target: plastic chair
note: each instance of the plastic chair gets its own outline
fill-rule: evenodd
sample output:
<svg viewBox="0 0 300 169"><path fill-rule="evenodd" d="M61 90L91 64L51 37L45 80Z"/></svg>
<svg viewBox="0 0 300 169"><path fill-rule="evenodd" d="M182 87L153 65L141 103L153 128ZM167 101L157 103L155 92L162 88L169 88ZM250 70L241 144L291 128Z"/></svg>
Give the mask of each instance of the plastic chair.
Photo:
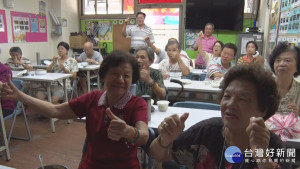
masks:
<svg viewBox="0 0 300 169"><path fill-rule="evenodd" d="M185 102L177 102L172 105L175 107L181 107L190 108L201 109L216 110L220 110L220 105L211 103L201 102L187 101L183 101Z"/></svg>
<svg viewBox="0 0 300 169"><path fill-rule="evenodd" d="M31 138L31 136L27 120L23 105L19 100L16 104L15 108L12 114L8 115L9 116L4 117L4 121L5 120L12 118L13 118L12 123L7 138L8 144L11 138L23 140L29 141ZM18 137L12 136L12 134L16 119L17 115L21 114L22 113L23 115L25 124L28 137ZM24 90L23 84L22 86L23 81L21 80L12 79L13 84L21 91L23 92Z"/></svg>

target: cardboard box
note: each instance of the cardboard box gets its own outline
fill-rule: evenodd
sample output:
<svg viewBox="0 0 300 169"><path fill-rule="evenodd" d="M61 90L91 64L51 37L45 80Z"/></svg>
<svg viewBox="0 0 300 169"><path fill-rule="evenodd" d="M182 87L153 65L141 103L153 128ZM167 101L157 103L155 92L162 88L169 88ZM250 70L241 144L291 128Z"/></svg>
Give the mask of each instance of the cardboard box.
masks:
<svg viewBox="0 0 300 169"><path fill-rule="evenodd" d="M87 41L87 36L70 36L69 39L69 43L71 48L83 48L84 43Z"/></svg>

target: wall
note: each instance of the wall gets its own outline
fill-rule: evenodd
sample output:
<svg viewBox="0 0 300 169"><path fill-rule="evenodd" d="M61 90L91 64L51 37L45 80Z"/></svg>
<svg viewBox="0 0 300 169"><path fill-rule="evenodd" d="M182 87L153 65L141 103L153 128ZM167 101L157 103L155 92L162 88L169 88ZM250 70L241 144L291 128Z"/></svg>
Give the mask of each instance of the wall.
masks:
<svg viewBox="0 0 300 169"><path fill-rule="evenodd" d="M227 43L232 43L238 45L237 42L237 37L238 31L231 31L219 30L215 30L213 34L218 40L223 42L224 44ZM240 32L245 32L245 29L248 27L253 27L253 19L244 19L243 24L243 31ZM188 54L190 58L195 59L196 59L198 52L190 49L187 49L185 50ZM186 48L186 46L184 47ZM185 38L186 40L186 37Z"/></svg>
<svg viewBox="0 0 300 169"><path fill-rule="evenodd" d="M269 29L269 22L270 12L269 3L272 3L267 1L261 0L260 3L260 7L258 13L257 23L257 27L263 28L262 29L264 34L263 51L262 56L266 56L266 52L267 44Z"/></svg>
<svg viewBox="0 0 300 169"><path fill-rule="evenodd" d="M48 41L46 42L19 43L13 43L12 38L12 31L11 26L10 11L15 11L33 13L38 13L39 5L39 0L27 0L25 1L14 1L14 8L10 9L4 7L3 1L0 1L0 9L5 9L6 13L7 24L8 34L8 43L0 43L1 53L0 60L2 63L6 62L7 58L10 57L9 53L9 49L13 46L18 46L22 49L23 57L30 58L31 62L36 63L36 52L40 52L41 59L51 58L55 55L57 55L56 49L56 45L61 41L69 42L69 36L70 32L74 32L79 30L79 22L78 15L77 0L43 0L46 4L47 28L47 37ZM55 12L58 17L66 18L68 23L68 27L62 27L62 36L51 36L52 19L51 19L47 10L53 8ZM72 51L70 51L68 56L72 56Z"/></svg>

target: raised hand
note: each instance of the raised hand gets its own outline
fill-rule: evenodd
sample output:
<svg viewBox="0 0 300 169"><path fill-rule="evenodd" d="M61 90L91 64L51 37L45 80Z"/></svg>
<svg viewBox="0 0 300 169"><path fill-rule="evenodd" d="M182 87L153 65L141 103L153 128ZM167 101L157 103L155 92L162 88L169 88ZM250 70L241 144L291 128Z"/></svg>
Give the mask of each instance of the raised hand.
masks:
<svg viewBox="0 0 300 169"><path fill-rule="evenodd" d="M150 75L150 70L147 69L145 65L144 64L141 68L140 73L140 80L144 82L147 82L151 80Z"/></svg>
<svg viewBox="0 0 300 169"><path fill-rule="evenodd" d="M58 56L54 56L52 62L55 63L57 62L58 58Z"/></svg>
<svg viewBox="0 0 300 169"><path fill-rule="evenodd" d="M299 107L295 104L288 104L287 107L290 111L294 113L296 117L299 116Z"/></svg>
<svg viewBox="0 0 300 169"><path fill-rule="evenodd" d="M264 121L262 117L251 117L250 120L248 127L246 129L247 134L249 138L250 146L253 152L255 152L256 149L261 148L265 151L269 146L270 137L270 133L268 129L266 127Z"/></svg>
<svg viewBox="0 0 300 169"><path fill-rule="evenodd" d="M147 44L150 44L151 43L150 38L149 36L148 36L144 39Z"/></svg>
<svg viewBox="0 0 300 169"><path fill-rule="evenodd" d="M129 23L130 18L128 17L129 18L125 19L124 23L127 24Z"/></svg>
<svg viewBox="0 0 300 169"><path fill-rule="evenodd" d="M130 131L131 131L131 127L126 124L126 122L121 119L113 114L110 109L111 108L107 108L106 110L106 114L111 120L108 130L108 137L112 140L117 141L124 137L125 139L128 136Z"/></svg>
<svg viewBox="0 0 300 169"><path fill-rule="evenodd" d="M202 39L203 37L203 32L201 30L198 34L199 38Z"/></svg>
<svg viewBox="0 0 300 169"><path fill-rule="evenodd" d="M189 115L188 113L184 113L183 115L179 117L177 114L175 114L164 119L158 127L158 131L161 137L161 140L163 145L167 145L174 141L182 132L185 127L185 122Z"/></svg>

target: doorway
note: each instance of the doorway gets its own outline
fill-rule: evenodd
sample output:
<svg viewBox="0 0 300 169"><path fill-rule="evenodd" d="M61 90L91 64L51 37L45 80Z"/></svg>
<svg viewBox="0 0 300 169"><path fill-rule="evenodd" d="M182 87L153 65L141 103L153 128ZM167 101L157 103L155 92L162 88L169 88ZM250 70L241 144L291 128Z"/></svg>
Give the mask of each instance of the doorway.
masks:
<svg viewBox="0 0 300 169"><path fill-rule="evenodd" d="M175 38L179 40L179 42L181 38L180 35L181 30L180 29L180 22L181 8L179 7L149 7L141 7L140 11L145 13L146 15L145 24L150 27L152 29L155 41L155 46L160 49L164 50L166 45L169 38Z"/></svg>

